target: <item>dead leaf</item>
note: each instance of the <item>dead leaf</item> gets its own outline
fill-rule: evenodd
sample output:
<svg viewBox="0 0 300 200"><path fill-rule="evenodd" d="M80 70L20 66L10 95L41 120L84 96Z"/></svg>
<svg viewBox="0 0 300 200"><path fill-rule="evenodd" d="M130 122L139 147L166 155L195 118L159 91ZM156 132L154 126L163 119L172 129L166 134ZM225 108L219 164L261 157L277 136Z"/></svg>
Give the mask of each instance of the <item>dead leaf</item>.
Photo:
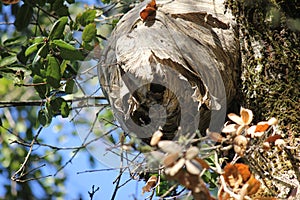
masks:
<svg viewBox="0 0 300 200"><path fill-rule="evenodd" d="M259 122L256 126L256 128L254 132L262 132L266 131L269 127L269 126L268 122Z"/></svg>
<svg viewBox="0 0 300 200"><path fill-rule="evenodd" d="M278 124L278 120L275 118L273 117L269 119L268 122L268 123L270 126Z"/></svg>
<svg viewBox="0 0 300 200"><path fill-rule="evenodd" d="M194 146L190 147L186 152L185 157L188 161L189 160L193 159L198 156L199 152L199 149L197 147Z"/></svg>
<svg viewBox="0 0 300 200"><path fill-rule="evenodd" d="M155 13L157 8L156 6L156 2L157 1L153 0L151 2L147 4L146 8L144 9L140 12L140 17L144 20L142 21L148 20L146 19L150 16L153 16Z"/></svg>
<svg viewBox="0 0 300 200"><path fill-rule="evenodd" d="M186 168L186 169L190 174L195 175L199 175L201 172L202 168L201 166L197 161L193 160L186 160L185 164Z"/></svg>
<svg viewBox="0 0 300 200"><path fill-rule="evenodd" d="M156 146L160 140L163 135L163 133L159 130L157 130L152 136L150 143L151 146Z"/></svg>
<svg viewBox="0 0 300 200"><path fill-rule="evenodd" d="M259 190L261 183L256 179L255 178L252 174L250 178L247 182L248 186L247 189L247 195L252 195L256 193L257 193L258 189Z"/></svg>
<svg viewBox="0 0 300 200"><path fill-rule="evenodd" d="M177 153L171 153L173 154L169 154L164 158L163 163L165 167L169 167L174 165L174 164L177 160L179 156L179 154Z"/></svg>
<svg viewBox="0 0 300 200"><path fill-rule="evenodd" d="M210 168L206 161L198 157L194 158L194 160L195 160L203 167L201 168L209 169Z"/></svg>
<svg viewBox="0 0 300 200"><path fill-rule="evenodd" d="M208 128L206 131L207 136L213 141L216 142L223 142L225 139L220 133L208 131L210 130Z"/></svg>
<svg viewBox="0 0 300 200"><path fill-rule="evenodd" d="M242 121L243 121L244 125L249 125L253 119L253 113L250 109L246 109L242 107L240 113Z"/></svg>
<svg viewBox="0 0 300 200"><path fill-rule="evenodd" d="M156 185L157 179L158 178L154 175L152 175L148 180L146 184L142 189L142 194L144 194L146 192L150 192L152 188Z"/></svg>
<svg viewBox="0 0 300 200"><path fill-rule="evenodd" d="M274 136L269 136L265 141L265 142L274 143L276 140L281 138L281 135L272 135Z"/></svg>

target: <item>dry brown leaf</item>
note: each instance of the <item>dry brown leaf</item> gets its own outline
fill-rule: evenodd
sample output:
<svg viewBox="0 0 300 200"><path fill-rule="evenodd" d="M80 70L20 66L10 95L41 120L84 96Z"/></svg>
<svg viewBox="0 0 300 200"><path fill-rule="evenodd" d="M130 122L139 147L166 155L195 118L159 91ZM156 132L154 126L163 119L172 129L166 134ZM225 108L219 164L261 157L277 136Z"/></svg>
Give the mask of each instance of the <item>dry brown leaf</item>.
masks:
<svg viewBox="0 0 300 200"><path fill-rule="evenodd" d="M152 188L156 185L157 179L158 178L154 175L152 175L148 180L146 184L142 189L142 194L144 194L146 192L150 192Z"/></svg>
<svg viewBox="0 0 300 200"><path fill-rule="evenodd" d="M223 134L224 133L231 133L236 132L239 126L240 125L234 124L230 124L226 126L222 129Z"/></svg>
<svg viewBox="0 0 300 200"><path fill-rule="evenodd" d="M206 131L207 136L213 141L216 142L223 142L225 139L220 133L208 131L210 130L208 128Z"/></svg>
<svg viewBox="0 0 300 200"><path fill-rule="evenodd" d="M252 195L254 194L259 190L261 183L256 179L255 178L252 174L250 178L247 182L248 185L247 190L247 195Z"/></svg>
<svg viewBox="0 0 300 200"><path fill-rule="evenodd" d="M241 163L237 163L233 165L237 168L237 169L240 174L242 175L243 181L244 182L245 182L250 178L251 174L249 168L249 166L245 164Z"/></svg>
<svg viewBox="0 0 300 200"><path fill-rule="evenodd" d="M148 20L146 19L150 16L153 16L155 13L157 8L156 6L156 2L157 1L153 0L149 3L148 4L145 9L143 9L140 13L140 17L144 20L142 21Z"/></svg>
<svg viewBox="0 0 300 200"><path fill-rule="evenodd" d="M234 122L239 125L243 125L244 123L241 117L237 115L234 113L230 113L226 116L228 116L228 118Z"/></svg>
<svg viewBox="0 0 300 200"><path fill-rule="evenodd" d="M177 153L171 153L173 154L169 154L164 158L163 163L165 167L169 167L174 165L174 164L177 160L179 156L179 154Z"/></svg>
<svg viewBox="0 0 300 200"><path fill-rule="evenodd" d="M268 122L268 123L270 126L278 124L278 120L275 118L273 117L269 119Z"/></svg>
<svg viewBox="0 0 300 200"><path fill-rule="evenodd" d="M243 125L249 125L253 119L253 112L251 110L247 109L246 109L242 107L240 113L242 121L243 121ZM242 125L241 123L240 125Z"/></svg>
<svg viewBox="0 0 300 200"><path fill-rule="evenodd" d="M203 167L201 168L209 169L210 168L206 161L198 157L197 157L193 160L195 160Z"/></svg>
<svg viewBox="0 0 300 200"><path fill-rule="evenodd" d="M180 159L175 163L173 167L171 167L169 171L168 170L170 176L173 176L178 173L180 169L182 169L185 163L185 159L183 158Z"/></svg>
<svg viewBox="0 0 300 200"><path fill-rule="evenodd" d="M201 166L197 161L193 160L186 160L185 165L188 172L193 175L199 175L201 172L202 168Z"/></svg>
<svg viewBox="0 0 300 200"><path fill-rule="evenodd" d="M269 127L269 126L268 122L259 122L256 127L255 131L253 132L262 132L266 131Z"/></svg>
<svg viewBox="0 0 300 200"><path fill-rule="evenodd" d="M264 142L274 143L276 140L281 138L281 135L272 135L274 136L269 136Z"/></svg>
<svg viewBox="0 0 300 200"><path fill-rule="evenodd" d="M182 150L181 146L174 142L175 141L167 140L162 140L164 141L159 141L158 143L158 147L163 151L167 153L173 153L180 152Z"/></svg>
<svg viewBox="0 0 300 200"><path fill-rule="evenodd" d="M191 147L186 151L185 158L188 160L190 160L198 156L199 152L199 149L197 147L193 146Z"/></svg>
<svg viewBox="0 0 300 200"><path fill-rule="evenodd" d="M244 154L247 148L248 141L246 137L242 135L239 135L235 137L233 143L234 151L240 156L244 156Z"/></svg>
<svg viewBox="0 0 300 200"><path fill-rule="evenodd" d="M160 140L163 135L163 133L159 130L157 130L153 135L151 139L150 144L152 146L156 146Z"/></svg>

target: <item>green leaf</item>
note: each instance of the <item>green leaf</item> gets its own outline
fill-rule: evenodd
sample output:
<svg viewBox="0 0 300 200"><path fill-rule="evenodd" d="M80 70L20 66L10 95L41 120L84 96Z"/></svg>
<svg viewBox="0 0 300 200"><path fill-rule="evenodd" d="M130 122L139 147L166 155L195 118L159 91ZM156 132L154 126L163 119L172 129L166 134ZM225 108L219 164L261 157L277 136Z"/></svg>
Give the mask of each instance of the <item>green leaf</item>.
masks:
<svg viewBox="0 0 300 200"><path fill-rule="evenodd" d="M64 118L68 117L69 115L70 110L68 105L66 101L64 100L62 103L60 108L61 112L61 116Z"/></svg>
<svg viewBox="0 0 300 200"><path fill-rule="evenodd" d="M54 3L52 4L51 5L51 9L55 11L61 7L63 6L64 0L56 0L52 2Z"/></svg>
<svg viewBox="0 0 300 200"><path fill-rule="evenodd" d="M56 88L58 88L62 85L60 85L61 75L60 70L60 66L55 57L50 56L46 59L48 59L48 65L46 75L48 85L49 83L52 87Z"/></svg>
<svg viewBox="0 0 300 200"><path fill-rule="evenodd" d="M70 4L76 3L75 2L75 0L65 0Z"/></svg>
<svg viewBox="0 0 300 200"><path fill-rule="evenodd" d="M30 55L36 51L38 50L38 45L42 44L40 43L35 43L33 44L27 48L25 52L25 56L29 56Z"/></svg>
<svg viewBox="0 0 300 200"><path fill-rule="evenodd" d="M63 118L64 117L68 117L69 113L70 110L68 105L66 101L63 98L59 97L57 98L56 98L50 101L50 107L51 111L54 115L61 114Z"/></svg>
<svg viewBox="0 0 300 200"><path fill-rule="evenodd" d="M59 16L68 16L69 14L68 8L65 4L64 6L64 0L55 0L51 5L51 10L55 11L55 13Z"/></svg>
<svg viewBox="0 0 300 200"><path fill-rule="evenodd" d="M70 62L66 60L63 60L60 66L61 71L61 75L62 73L63 75L67 67L67 64Z"/></svg>
<svg viewBox="0 0 300 200"><path fill-rule="evenodd" d="M29 24L31 20L33 13L33 8L29 5L25 3L19 9L17 13L16 18L14 24L17 30L20 31L27 27Z"/></svg>
<svg viewBox="0 0 300 200"><path fill-rule="evenodd" d="M0 60L0 67L2 67L13 64L14 63L17 61L17 56L15 55L10 55L12 56L4 57L4 58Z"/></svg>
<svg viewBox="0 0 300 200"><path fill-rule="evenodd" d="M34 86L34 87L36 91L37 91L39 95L42 99L46 98L47 90L47 86L45 85L38 85ZM43 77L36 75L34 75L33 80L33 82L34 84L45 83L45 79Z"/></svg>
<svg viewBox="0 0 300 200"><path fill-rule="evenodd" d="M83 26L85 26L93 22L94 22L95 16L96 18L96 12L97 14L96 10L93 10L89 9L91 10L86 10L85 12L80 15L81 14L77 15L77 16L76 20Z"/></svg>
<svg viewBox="0 0 300 200"><path fill-rule="evenodd" d="M63 59L73 61L81 60L80 61L84 60L85 57L84 56L79 50L75 50L74 52L74 50L64 49L60 49L60 55Z"/></svg>
<svg viewBox="0 0 300 200"><path fill-rule="evenodd" d="M77 88L74 80L69 80L66 84L65 88L65 92L68 94L72 94L76 92L77 90Z"/></svg>
<svg viewBox="0 0 300 200"><path fill-rule="evenodd" d="M35 37L29 40L31 43L41 43L45 41L46 39L46 37L44 37L38 36L40 37Z"/></svg>
<svg viewBox="0 0 300 200"><path fill-rule="evenodd" d="M68 16L69 14L68 7L66 5L62 5L60 8L55 11L55 13L59 16Z"/></svg>
<svg viewBox="0 0 300 200"><path fill-rule="evenodd" d="M49 39L51 40L63 38L63 33L65 28L65 24L66 25L68 21L68 17L64 16L66 17L62 17L56 21L52 27L52 28L49 35Z"/></svg>
<svg viewBox="0 0 300 200"><path fill-rule="evenodd" d="M46 0L36 0L35 2L42 7L43 6L46 4Z"/></svg>
<svg viewBox="0 0 300 200"><path fill-rule="evenodd" d="M76 51L76 48L73 46L62 40L53 40L53 41L52 43L56 45L61 49L64 49L72 51Z"/></svg>
<svg viewBox="0 0 300 200"><path fill-rule="evenodd" d="M26 47L22 46L21 46L21 50L17 55L17 57L18 61L22 63L22 64L26 64L28 59L25 55Z"/></svg>
<svg viewBox="0 0 300 200"><path fill-rule="evenodd" d="M46 42L39 50L37 53L37 55L41 56L42 58L46 58L49 52L49 46Z"/></svg>
<svg viewBox="0 0 300 200"><path fill-rule="evenodd" d="M38 51L36 55L35 56L34 60L33 60L32 64L34 67L37 63L38 62L39 62L41 58L46 58L49 52L49 46L46 42Z"/></svg>
<svg viewBox="0 0 300 200"><path fill-rule="evenodd" d="M25 36L17 36L19 37L10 38L6 40L3 42L4 46L9 47L7 46L18 45L25 43L27 39L27 37Z"/></svg>
<svg viewBox="0 0 300 200"><path fill-rule="evenodd" d="M84 48L85 49L91 51L95 48L94 45L91 44L83 41L82 45Z"/></svg>
<svg viewBox="0 0 300 200"><path fill-rule="evenodd" d="M84 29L82 35L82 40L85 42L91 42L96 36L97 31L96 29L96 25L94 24L88 24Z"/></svg>
<svg viewBox="0 0 300 200"><path fill-rule="evenodd" d="M51 122L52 118L50 117L49 119L48 113L45 109L41 109L38 113L38 119L39 123L43 126L48 126Z"/></svg>

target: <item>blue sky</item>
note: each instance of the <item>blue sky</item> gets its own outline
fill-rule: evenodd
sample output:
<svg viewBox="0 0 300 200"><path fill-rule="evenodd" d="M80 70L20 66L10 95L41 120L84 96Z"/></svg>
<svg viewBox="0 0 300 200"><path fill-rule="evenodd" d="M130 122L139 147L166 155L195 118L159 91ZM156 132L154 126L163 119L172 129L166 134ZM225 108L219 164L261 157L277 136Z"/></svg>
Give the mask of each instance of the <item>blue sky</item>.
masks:
<svg viewBox="0 0 300 200"><path fill-rule="evenodd" d="M119 174L118 170L105 171L101 172L77 173L80 172L92 169L106 169L110 167L107 161L115 158L110 159L106 154L106 161L101 159L101 153L97 154L95 165L93 168L89 165L89 156L87 151L83 151L78 153L72 162L65 167L64 172L68 178L66 182L65 189L67 194L65 199L70 200L77 200L80 193L83 200L90 200L88 191L91 191L92 186L99 187L101 189L95 194L94 199L104 199L102 200L110 199L115 186L113 182ZM45 139L45 143L61 146L79 146L82 142L81 138L77 135L73 136L69 133L75 132L74 131L78 133L78 126L75 119L75 123L70 122L70 119L63 119L60 117L55 117L50 126L44 129L41 137ZM144 182L131 181L118 190L116 200L133 199L144 199L148 194L141 195L141 188L144 184ZM71 155L71 151L60 151L65 161L69 159ZM57 143L57 138L65 134L68 137L60 143ZM121 183L129 179L128 173L124 173ZM10 6L4 6L4 12L10 13ZM97 1L81 1L87 4L91 5ZM49 175L55 173L52 169L47 169L44 171L49 171ZM3 196L4 189L0 186L0 196ZM87 113L83 113L81 117L85 118ZM95 81L94 82L94 86L99 87ZM0 17L0 21L4 21L1 15ZM0 178L0 185L4 180ZM86 88L91 89L88 85ZM12 22L14 19L10 19ZM96 155L94 150L94 155Z"/></svg>

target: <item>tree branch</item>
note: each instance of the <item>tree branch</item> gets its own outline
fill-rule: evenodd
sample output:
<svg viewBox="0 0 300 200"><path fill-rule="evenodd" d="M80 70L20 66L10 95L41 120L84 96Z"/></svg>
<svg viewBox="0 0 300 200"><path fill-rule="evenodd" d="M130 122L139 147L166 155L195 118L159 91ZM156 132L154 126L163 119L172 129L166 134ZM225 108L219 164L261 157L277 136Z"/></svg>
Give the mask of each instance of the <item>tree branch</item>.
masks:
<svg viewBox="0 0 300 200"><path fill-rule="evenodd" d="M40 106L48 100L45 99L41 99L43 100L34 100L16 101L0 101L0 108L9 107L29 106ZM68 103L81 101L88 100L106 100L106 97L102 96L86 96L82 97L66 100L66 102L70 102Z"/></svg>

